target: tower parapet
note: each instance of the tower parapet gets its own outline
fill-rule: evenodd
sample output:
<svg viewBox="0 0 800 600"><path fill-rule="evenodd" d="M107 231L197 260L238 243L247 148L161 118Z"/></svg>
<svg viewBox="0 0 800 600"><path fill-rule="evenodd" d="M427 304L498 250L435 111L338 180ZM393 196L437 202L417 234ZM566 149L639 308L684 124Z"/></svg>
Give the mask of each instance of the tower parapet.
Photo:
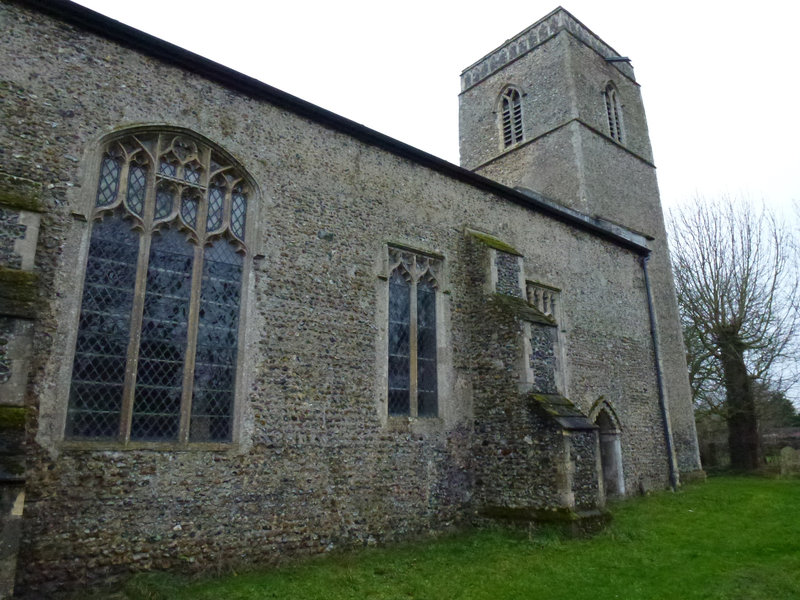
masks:
<svg viewBox="0 0 800 600"><path fill-rule="evenodd" d="M549 14L527 28L464 70L461 75L461 90L465 91L487 77L556 35L559 31L566 30L601 55L608 58L623 58L610 46L563 8L559 7ZM625 75L635 81L633 68L628 61L614 61L616 68Z"/></svg>

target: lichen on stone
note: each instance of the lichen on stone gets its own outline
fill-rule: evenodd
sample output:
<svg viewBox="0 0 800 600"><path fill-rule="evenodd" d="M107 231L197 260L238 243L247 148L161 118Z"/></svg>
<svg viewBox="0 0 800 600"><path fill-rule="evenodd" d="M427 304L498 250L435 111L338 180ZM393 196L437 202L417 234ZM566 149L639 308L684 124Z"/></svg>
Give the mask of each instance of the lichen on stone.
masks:
<svg viewBox="0 0 800 600"><path fill-rule="evenodd" d="M24 318L34 318L37 312L38 298L38 275L30 272L0 267L0 315L13 316Z"/></svg>
<svg viewBox="0 0 800 600"><path fill-rule="evenodd" d="M13 208L35 212L42 212L41 199L41 184L37 182L5 173L0 173L0 205Z"/></svg>
<svg viewBox="0 0 800 600"><path fill-rule="evenodd" d="M467 229L467 234L484 244L494 249L514 255L518 256L522 256L522 253L509 244L489 234L470 229Z"/></svg>
<svg viewBox="0 0 800 600"><path fill-rule="evenodd" d="M24 429L25 419L25 408L16 406L0 406L0 431L5 433L11 430L20 430Z"/></svg>
<svg viewBox="0 0 800 600"><path fill-rule="evenodd" d="M528 303L525 299L518 297L496 293L491 296L490 300L490 304L505 314L511 315L524 321L552 326L556 326L555 320Z"/></svg>

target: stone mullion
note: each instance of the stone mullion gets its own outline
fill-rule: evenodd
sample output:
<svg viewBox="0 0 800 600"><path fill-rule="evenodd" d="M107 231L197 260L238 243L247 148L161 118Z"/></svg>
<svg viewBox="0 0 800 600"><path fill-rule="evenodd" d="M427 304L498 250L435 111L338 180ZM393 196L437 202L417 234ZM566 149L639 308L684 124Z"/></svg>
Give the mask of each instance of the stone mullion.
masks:
<svg viewBox="0 0 800 600"><path fill-rule="evenodd" d="M138 369L138 359L143 318L143 310L146 291L147 277L155 207L155 170L151 170L148 174L143 216L144 220L144 231L140 237L139 249L130 328L131 332L126 363L120 424L120 437L126 445L130 440L130 436L136 381ZM128 164L127 161L124 170L127 178Z"/></svg>
<svg viewBox="0 0 800 600"><path fill-rule="evenodd" d="M224 231L230 228L232 207L232 193L237 181L231 182L225 174L227 168L222 168L214 174L221 174L226 182L225 195L223 202L223 210L221 231ZM210 183L210 176L209 178L209 185Z"/></svg>
<svg viewBox="0 0 800 600"><path fill-rule="evenodd" d="M223 203L223 208L222 225L221 230L224 231L230 228L231 219L232 203L232 196L233 186L226 183L226 187L225 196Z"/></svg>
<svg viewBox="0 0 800 600"><path fill-rule="evenodd" d="M199 317L200 297L203 268L203 257L204 245L200 244L194 247L194 253L190 305L187 327L187 345L184 366L179 435L179 441L186 444L189 440L194 374Z"/></svg>
<svg viewBox="0 0 800 600"><path fill-rule="evenodd" d="M241 363L244 358L246 339L246 331L247 325L244 299L246 295L252 261L249 260L249 255L245 252L242 267L240 285L239 305L238 307L239 315L237 333L236 367L235 372L232 404L231 411L231 441L236 442L239 438L239 432L242 424L240 419L237 398L237 391L242 388L242 381L244 374L244 370Z"/></svg>
<svg viewBox="0 0 800 600"><path fill-rule="evenodd" d="M127 204L127 193L129 182L130 163L133 157L126 157L120 170L119 181L117 196L112 204L108 208L121 206L127 213L132 214Z"/></svg>
<svg viewBox="0 0 800 600"><path fill-rule="evenodd" d="M191 290L187 328L187 345L185 355L179 431L179 442L184 444L189 442L196 352L203 267L204 252L206 237L205 231L207 222L208 204L208 187L211 176L209 165L210 161L210 152L206 151L203 162L204 170L204 178L202 182L205 187L205 199L198 205L197 227L198 243L194 250Z"/></svg>
<svg viewBox="0 0 800 600"><path fill-rule="evenodd" d="M154 159L155 165L155 169L156 173L160 173L162 156L167 153L170 148L169 143L169 139L165 140L165 137L162 133L157 136L155 147L155 155Z"/></svg>

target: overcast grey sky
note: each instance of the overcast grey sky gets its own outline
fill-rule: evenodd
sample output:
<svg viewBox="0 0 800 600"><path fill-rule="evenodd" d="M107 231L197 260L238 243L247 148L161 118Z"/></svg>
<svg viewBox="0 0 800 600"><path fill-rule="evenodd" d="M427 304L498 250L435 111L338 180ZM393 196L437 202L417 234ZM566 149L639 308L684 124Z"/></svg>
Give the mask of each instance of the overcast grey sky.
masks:
<svg viewBox="0 0 800 600"><path fill-rule="evenodd" d="M450 161L458 164L457 100L460 71L555 8L557 0L458 1L412 0L389 2L359 0L284 2L177 0L80 0L80 3ZM673 0L669 2L565 0L564 7L620 53L630 57L643 91L664 204L668 206L690 199L695 193L710 196L726 193L766 200L771 206L788 213L792 199L800 200L799 52L794 29L800 16L800 1L763 0L759 3Z"/></svg>

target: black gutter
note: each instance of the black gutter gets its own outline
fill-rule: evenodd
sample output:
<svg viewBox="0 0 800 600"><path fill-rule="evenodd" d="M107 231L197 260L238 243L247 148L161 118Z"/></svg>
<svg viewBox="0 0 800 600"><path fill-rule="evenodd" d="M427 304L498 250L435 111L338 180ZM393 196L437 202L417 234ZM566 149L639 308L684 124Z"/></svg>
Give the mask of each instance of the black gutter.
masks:
<svg viewBox="0 0 800 600"><path fill-rule="evenodd" d="M620 235L620 227L608 227L604 220L583 215L576 217L578 211L571 211L537 194L522 193L390 137L206 58L67 0L11 0L151 57L179 67L255 99L271 103L370 145L375 146L480 189L502 197L514 203L544 214L554 219L603 238L640 255L648 254L650 248L634 240L636 235Z"/></svg>
<svg viewBox="0 0 800 600"><path fill-rule="evenodd" d="M675 492L679 484L678 468L676 462L673 439L666 398L666 392L659 350L660 346L655 310L647 265L650 255L641 257L641 264L644 274L647 302L654 353L654 359L660 408L663 424L665 443L667 453L670 485Z"/></svg>

